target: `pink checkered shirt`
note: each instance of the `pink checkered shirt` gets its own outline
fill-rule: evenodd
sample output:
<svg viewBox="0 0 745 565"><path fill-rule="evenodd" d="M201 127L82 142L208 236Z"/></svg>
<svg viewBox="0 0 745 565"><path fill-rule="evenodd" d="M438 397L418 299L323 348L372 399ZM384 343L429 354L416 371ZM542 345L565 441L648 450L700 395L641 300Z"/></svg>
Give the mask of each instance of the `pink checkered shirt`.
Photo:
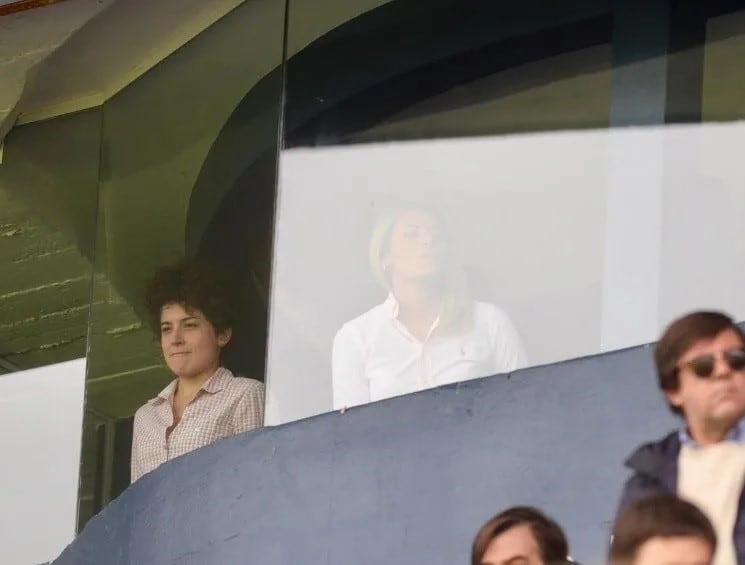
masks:
<svg viewBox="0 0 745 565"><path fill-rule="evenodd" d="M224 438L262 426L264 407L264 384L252 379L236 378L228 369L220 368L201 388L196 397L186 407L180 421L166 438L166 431L173 423L172 404L177 382L173 381L155 397L137 410L134 421L131 467L131 482L136 481L140 476L153 470L164 462Z"/></svg>

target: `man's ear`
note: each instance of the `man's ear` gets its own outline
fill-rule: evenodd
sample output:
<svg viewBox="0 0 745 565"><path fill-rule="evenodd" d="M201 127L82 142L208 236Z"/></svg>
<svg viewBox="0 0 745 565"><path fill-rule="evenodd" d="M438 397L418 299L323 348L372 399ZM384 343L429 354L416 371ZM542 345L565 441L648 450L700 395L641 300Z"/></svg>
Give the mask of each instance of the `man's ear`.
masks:
<svg viewBox="0 0 745 565"><path fill-rule="evenodd" d="M217 337L218 344L221 348L227 345L232 337L232 328L229 328L219 333Z"/></svg>
<svg viewBox="0 0 745 565"><path fill-rule="evenodd" d="M664 393L668 400L671 405L677 408L682 409L682 398L681 393L679 388L675 390L665 390Z"/></svg>

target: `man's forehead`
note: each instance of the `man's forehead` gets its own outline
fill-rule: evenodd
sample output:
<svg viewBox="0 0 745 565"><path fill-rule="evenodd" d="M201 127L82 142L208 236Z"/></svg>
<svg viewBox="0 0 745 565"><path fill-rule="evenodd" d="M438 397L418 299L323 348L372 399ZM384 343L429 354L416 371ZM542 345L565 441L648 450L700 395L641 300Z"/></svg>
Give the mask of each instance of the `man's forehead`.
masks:
<svg viewBox="0 0 745 565"><path fill-rule="evenodd" d="M692 342L689 346L680 356L680 358L689 358L699 354L713 351L717 351L723 348L736 347L745 345L737 331L733 328L726 328L715 336L710 338L701 338Z"/></svg>

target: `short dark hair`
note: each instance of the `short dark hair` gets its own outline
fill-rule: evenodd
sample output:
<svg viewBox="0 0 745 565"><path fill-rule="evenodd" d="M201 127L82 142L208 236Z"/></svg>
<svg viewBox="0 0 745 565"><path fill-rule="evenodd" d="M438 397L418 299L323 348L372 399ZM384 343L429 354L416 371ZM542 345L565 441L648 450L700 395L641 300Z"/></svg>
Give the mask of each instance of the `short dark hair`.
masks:
<svg viewBox="0 0 745 565"><path fill-rule="evenodd" d="M715 552L717 543L715 531L710 521L701 510L694 505L672 494L663 494L649 497L636 501L621 511L615 523L609 554L609 562L614 565L632 563L642 545L649 540L658 537L697 537L706 542Z"/></svg>
<svg viewBox="0 0 745 565"><path fill-rule="evenodd" d="M530 527L539 548L544 563L567 563L569 554L568 542L564 533L558 523L535 508L526 506L519 506L507 509L488 520L480 529L476 535L472 545L471 558L472 565L480 565L488 547L492 540L514 527L526 524Z"/></svg>
<svg viewBox="0 0 745 565"><path fill-rule="evenodd" d="M234 327L239 310L234 280L222 264L203 259L198 260L182 260L175 264L158 268L147 284L145 296L145 300L152 328L156 335L160 335L160 318L162 308L169 304L180 304L186 309L196 309L202 312L218 334Z"/></svg>
<svg viewBox="0 0 745 565"><path fill-rule="evenodd" d="M696 311L688 314L676 320L669 325L656 345L654 351L654 357L657 371L659 387L663 391L673 391L678 390L680 384L678 370L679 359L694 342L703 339L712 339L723 331L730 329L734 331L745 346L745 335L742 331L729 316L723 313L714 311ZM671 410L678 415L682 414L681 409L670 404Z"/></svg>

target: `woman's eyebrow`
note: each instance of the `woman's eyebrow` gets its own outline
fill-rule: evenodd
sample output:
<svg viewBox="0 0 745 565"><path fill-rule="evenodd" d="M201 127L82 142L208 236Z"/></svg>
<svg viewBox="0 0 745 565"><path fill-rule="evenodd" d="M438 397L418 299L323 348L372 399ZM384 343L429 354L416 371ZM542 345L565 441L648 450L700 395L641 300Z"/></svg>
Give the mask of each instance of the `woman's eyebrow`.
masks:
<svg viewBox="0 0 745 565"><path fill-rule="evenodd" d="M197 320L199 319L195 316L187 316L174 321L178 323L179 323L192 320ZM174 323L173 321L163 321L162 323L161 321L161 326L170 325Z"/></svg>

